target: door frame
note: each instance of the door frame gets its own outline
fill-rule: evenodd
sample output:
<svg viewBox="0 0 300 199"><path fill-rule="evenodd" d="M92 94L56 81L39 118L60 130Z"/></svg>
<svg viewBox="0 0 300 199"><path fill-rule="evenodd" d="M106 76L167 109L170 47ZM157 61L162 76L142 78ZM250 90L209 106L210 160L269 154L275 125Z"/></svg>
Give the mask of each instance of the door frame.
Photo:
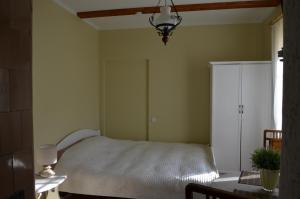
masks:
<svg viewBox="0 0 300 199"><path fill-rule="evenodd" d="M110 61L123 61L121 60L128 61L145 61L146 63L146 141L149 141L150 121L150 114L151 116L150 109L151 105L150 100L150 73L150 60L146 58L119 58L115 59L111 58L109 59L103 59L100 64L100 76L101 78L99 82L100 86L100 97L99 95L100 102L99 109L100 115L99 113L100 120L99 122L102 135L106 136L106 107L106 84L107 80L106 75L107 62Z"/></svg>

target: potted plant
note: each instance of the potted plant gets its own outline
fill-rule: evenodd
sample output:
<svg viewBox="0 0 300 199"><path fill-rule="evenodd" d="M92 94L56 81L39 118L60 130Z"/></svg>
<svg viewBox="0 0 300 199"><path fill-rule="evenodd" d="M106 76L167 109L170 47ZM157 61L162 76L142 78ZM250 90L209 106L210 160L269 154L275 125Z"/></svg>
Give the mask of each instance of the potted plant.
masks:
<svg viewBox="0 0 300 199"><path fill-rule="evenodd" d="M280 161L280 153L277 151L269 149L256 149L252 155L252 162L254 167L260 170L260 174L261 184L266 191L273 191L276 187L278 184L279 179Z"/></svg>

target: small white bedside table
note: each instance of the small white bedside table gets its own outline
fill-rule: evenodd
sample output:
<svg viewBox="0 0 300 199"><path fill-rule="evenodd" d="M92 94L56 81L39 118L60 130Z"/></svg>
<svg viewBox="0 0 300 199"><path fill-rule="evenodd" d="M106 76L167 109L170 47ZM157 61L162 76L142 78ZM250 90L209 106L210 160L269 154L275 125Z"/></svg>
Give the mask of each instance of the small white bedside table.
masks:
<svg viewBox="0 0 300 199"><path fill-rule="evenodd" d="M56 188L66 180L67 176L54 176L50 178L44 178L40 176L36 175L35 176L35 189L36 199L40 199L44 193L48 193L48 191L53 190Z"/></svg>

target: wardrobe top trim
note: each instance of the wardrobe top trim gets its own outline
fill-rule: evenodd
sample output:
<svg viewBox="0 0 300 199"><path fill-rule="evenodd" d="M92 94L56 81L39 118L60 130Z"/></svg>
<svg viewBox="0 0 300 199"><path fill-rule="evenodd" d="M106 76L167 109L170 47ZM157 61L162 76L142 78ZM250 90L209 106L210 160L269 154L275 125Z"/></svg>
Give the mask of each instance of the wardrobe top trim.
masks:
<svg viewBox="0 0 300 199"><path fill-rule="evenodd" d="M271 61L211 61L213 62L209 62L211 66L214 65L234 65L249 64L270 64L273 62Z"/></svg>

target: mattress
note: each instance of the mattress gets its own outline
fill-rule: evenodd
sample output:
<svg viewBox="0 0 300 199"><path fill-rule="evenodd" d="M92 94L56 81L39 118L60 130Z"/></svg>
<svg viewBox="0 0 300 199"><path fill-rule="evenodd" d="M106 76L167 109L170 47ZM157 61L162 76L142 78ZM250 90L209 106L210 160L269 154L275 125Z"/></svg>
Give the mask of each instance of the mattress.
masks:
<svg viewBox="0 0 300 199"><path fill-rule="evenodd" d="M139 141L121 140L112 139L102 136L97 136L85 140L73 146L66 151L61 158L55 168L56 173L60 175L67 175L67 179L60 187L60 191L80 194L121 197L143 199L183 199L185 187L188 183L209 183L213 180L218 177L212 154L211 148L205 145L172 143L166 143Z"/></svg>

